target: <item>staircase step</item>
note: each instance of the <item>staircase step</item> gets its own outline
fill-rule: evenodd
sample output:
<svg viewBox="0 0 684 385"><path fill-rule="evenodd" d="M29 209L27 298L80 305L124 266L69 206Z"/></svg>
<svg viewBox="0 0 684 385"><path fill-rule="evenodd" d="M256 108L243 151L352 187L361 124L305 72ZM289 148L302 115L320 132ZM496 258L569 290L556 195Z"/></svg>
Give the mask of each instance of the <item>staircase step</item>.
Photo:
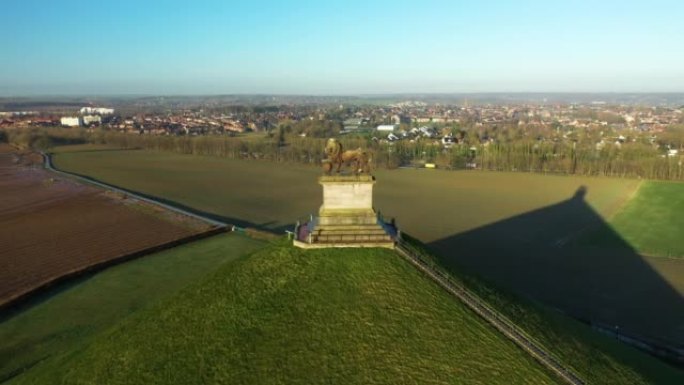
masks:
<svg viewBox="0 0 684 385"><path fill-rule="evenodd" d="M357 234L361 235L368 234L388 234L382 229L371 229L367 230L314 230L313 233L318 234L324 235L322 234L341 235L352 235Z"/></svg>
<svg viewBox="0 0 684 385"><path fill-rule="evenodd" d="M319 224L315 229L326 230L357 230L378 229L382 229L381 225L376 224L354 225L325 225Z"/></svg>
<svg viewBox="0 0 684 385"><path fill-rule="evenodd" d="M392 238L388 235L318 235L313 237L314 242L323 242L327 243L338 242L371 242L386 241L391 242Z"/></svg>

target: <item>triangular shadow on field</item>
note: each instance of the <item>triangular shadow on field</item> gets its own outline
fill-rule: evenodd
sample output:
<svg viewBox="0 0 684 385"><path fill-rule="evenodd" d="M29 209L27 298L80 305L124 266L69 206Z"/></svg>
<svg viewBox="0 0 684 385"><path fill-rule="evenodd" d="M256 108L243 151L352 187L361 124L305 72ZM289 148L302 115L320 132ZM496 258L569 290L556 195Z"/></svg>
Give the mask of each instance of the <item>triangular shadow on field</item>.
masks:
<svg viewBox="0 0 684 385"><path fill-rule="evenodd" d="M663 277L595 212L584 199L587 189L581 186L572 197L562 202L432 242L428 246L434 250L442 265L448 268L458 269L483 278L490 283L561 311L571 316L609 331L617 331L621 336L630 335L672 347L684 347L684 299Z"/></svg>

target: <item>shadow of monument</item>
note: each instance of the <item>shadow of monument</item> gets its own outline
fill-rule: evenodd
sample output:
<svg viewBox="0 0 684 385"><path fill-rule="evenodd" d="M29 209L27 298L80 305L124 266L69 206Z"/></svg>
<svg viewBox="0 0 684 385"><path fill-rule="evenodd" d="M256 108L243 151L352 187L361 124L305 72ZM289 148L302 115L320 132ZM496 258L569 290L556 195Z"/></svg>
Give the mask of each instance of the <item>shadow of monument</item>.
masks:
<svg viewBox="0 0 684 385"><path fill-rule="evenodd" d="M429 247L435 251L442 265L448 268L456 268L484 278L495 285L559 310L581 320L626 334L646 338L672 346L684 347L684 299L648 262L647 258L640 255L607 224L585 201L586 187L580 187L572 198L562 202L430 243Z"/></svg>

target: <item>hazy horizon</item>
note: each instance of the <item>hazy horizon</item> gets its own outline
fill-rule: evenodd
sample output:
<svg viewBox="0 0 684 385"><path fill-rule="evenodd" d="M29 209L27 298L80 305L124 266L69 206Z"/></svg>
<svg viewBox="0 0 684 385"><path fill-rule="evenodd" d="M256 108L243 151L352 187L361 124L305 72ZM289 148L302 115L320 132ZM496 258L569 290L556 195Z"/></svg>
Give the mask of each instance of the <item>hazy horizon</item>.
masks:
<svg viewBox="0 0 684 385"><path fill-rule="evenodd" d="M43 93L16 95L11 94L5 95L0 94L0 98L24 98L28 99L72 98L94 97L113 98L178 97L182 98L203 97L321 97L377 98L388 97L419 97L452 96L456 97L465 96L557 96L630 96L669 95L684 96L684 91L640 91L634 92L624 91L591 91L587 92L579 91L552 91L548 92L542 91L517 91L507 92L503 91L465 92L453 91L455 92L387 92L365 93L285 93L249 92L203 93L199 92L177 93L109 93L105 92L99 93Z"/></svg>
<svg viewBox="0 0 684 385"><path fill-rule="evenodd" d="M679 20L684 4L674 1L578 2L557 4L542 1L461 3L442 1L415 2L399 1L310 3L305 1L258 1L247 4L210 1L188 3L178 0L139 3L128 0L107 4L72 0L53 2L31 0L7 4L0 32L7 37L0 62L0 96L169 95L287 95L346 96L371 95L499 93L675 93L684 91L684 53L678 48L684 39L684 27Z"/></svg>

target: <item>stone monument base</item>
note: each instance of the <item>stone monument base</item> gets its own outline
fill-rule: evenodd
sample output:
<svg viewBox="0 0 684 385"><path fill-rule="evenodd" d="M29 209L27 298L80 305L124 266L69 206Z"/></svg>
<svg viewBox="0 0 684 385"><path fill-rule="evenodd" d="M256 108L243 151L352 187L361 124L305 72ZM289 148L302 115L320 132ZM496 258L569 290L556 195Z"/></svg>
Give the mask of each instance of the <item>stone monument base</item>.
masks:
<svg viewBox="0 0 684 385"><path fill-rule="evenodd" d="M323 187L323 204L319 210L319 214L308 226L302 239L295 237L294 244L299 247L308 248L347 247L377 247L394 248L394 235L387 225L379 218L372 205L372 190L376 180L371 176L365 175L357 176L323 176L319 178L319 182Z"/></svg>

